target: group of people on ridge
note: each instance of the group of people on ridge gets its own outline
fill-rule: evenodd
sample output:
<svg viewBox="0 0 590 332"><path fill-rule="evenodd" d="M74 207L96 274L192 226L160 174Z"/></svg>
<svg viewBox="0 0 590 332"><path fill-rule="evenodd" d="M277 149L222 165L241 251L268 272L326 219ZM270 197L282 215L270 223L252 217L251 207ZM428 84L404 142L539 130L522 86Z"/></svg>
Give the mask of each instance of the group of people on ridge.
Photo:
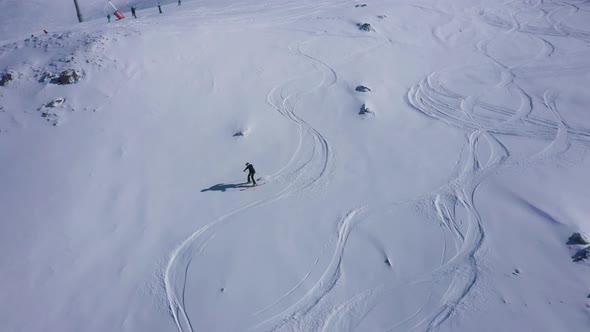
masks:
<svg viewBox="0 0 590 332"><path fill-rule="evenodd" d="M136 10L137 8L135 6L131 6L131 13L133 18L137 18L136 14ZM161 14L163 13L161 6L161 2L159 1L158 0L157 5L160 15ZM111 21L111 15L109 14L107 14L107 19L110 24ZM181 0L178 0L178 6L181 6L182 2Z"/></svg>

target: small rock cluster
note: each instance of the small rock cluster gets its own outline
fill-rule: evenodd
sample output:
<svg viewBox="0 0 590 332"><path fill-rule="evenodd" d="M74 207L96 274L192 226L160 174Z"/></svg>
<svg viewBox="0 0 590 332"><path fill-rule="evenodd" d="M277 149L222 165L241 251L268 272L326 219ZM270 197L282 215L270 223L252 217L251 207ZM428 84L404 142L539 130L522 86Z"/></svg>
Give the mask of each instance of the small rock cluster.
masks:
<svg viewBox="0 0 590 332"><path fill-rule="evenodd" d="M59 122L61 108L65 102L65 98L57 98L42 106L37 110L41 112L41 116L49 122L51 122L53 126L57 126Z"/></svg>
<svg viewBox="0 0 590 332"><path fill-rule="evenodd" d="M243 129L236 131L233 135L233 137L244 137L248 135L249 131L248 129Z"/></svg>
<svg viewBox="0 0 590 332"><path fill-rule="evenodd" d="M368 5L366 4L359 4L355 5L355 8L365 7Z"/></svg>
<svg viewBox="0 0 590 332"><path fill-rule="evenodd" d="M357 23L357 26L360 30L365 31L371 31L373 30L370 24L368 23Z"/></svg>
<svg viewBox="0 0 590 332"><path fill-rule="evenodd" d="M77 83L81 78L82 77L81 72L77 71L73 69L67 69L59 74L56 78L54 74L48 73L46 75L48 74L53 76L54 77L50 79L50 83L61 85L65 85Z"/></svg>
<svg viewBox="0 0 590 332"><path fill-rule="evenodd" d="M568 239L566 244L572 246L576 251L572 257L571 257L573 262L587 261L590 257L590 238L586 233L576 232L571 235Z"/></svg>
<svg viewBox="0 0 590 332"><path fill-rule="evenodd" d="M360 113L360 115L369 114L373 114L373 111L369 108L365 105L367 104L363 104L360 109L359 115Z"/></svg>
<svg viewBox="0 0 590 332"><path fill-rule="evenodd" d="M11 73L10 72L3 74L0 78L0 86L6 86L7 83L14 80L14 75Z"/></svg>
<svg viewBox="0 0 590 332"><path fill-rule="evenodd" d="M571 235L568 239L567 245L586 245L590 244L590 239L588 235L584 233L582 233L576 232Z"/></svg>
<svg viewBox="0 0 590 332"><path fill-rule="evenodd" d="M85 70L91 66L95 68L102 68L105 63L117 62L117 59L108 59L102 56L111 39L101 31L96 32L72 31L73 32L34 34L24 40L5 43L0 46L0 53L4 54L8 52L22 49L31 50L37 49L36 53L42 51L47 54L33 63L28 60L23 60L8 67L0 67L0 103L4 97L22 96L24 91L42 91L37 96L43 95L47 99L27 101L19 107L8 110L4 106L0 105L0 113L16 112L21 111L32 114L55 126L64 121L70 111L75 111L74 107L78 107L79 102L65 98L76 93L75 89L69 86L79 83L85 79ZM95 108L80 106L86 110ZM114 35L125 35L125 31ZM54 94L45 95L49 92Z"/></svg>
<svg viewBox="0 0 590 332"><path fill-rule="evenodd" d="M355 88L355 91L360 92L371 92L371 89L365 86L360 85Z"/></svg>
<svg viewBox="0 0 590 332"><path fill-rule="evenodd" d="M368 106L366 102L363 102L363 103L360 108L359 114L362 115L374 114L373 110L369 107ZM364 93L368 93L373 91L370 88L363 85L360 85L355 88L356 93L357 92Z"/></svg>
<svg viewBox="0 0 590 332"><path fill-rule="evenodd" d="M582 249L575 253L572 257L573 262L585 261L589 259L590 257L590 247L585 247L587 248Z"/></svg>

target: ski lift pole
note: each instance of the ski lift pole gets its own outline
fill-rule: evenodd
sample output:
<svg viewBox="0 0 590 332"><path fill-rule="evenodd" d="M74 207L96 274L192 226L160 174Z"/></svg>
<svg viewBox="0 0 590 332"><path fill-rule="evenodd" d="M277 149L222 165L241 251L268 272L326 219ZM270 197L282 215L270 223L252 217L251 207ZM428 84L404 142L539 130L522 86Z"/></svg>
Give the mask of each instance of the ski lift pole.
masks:
<svg viewBox="0 0 590 332"><path fill-rule="evenodd" d="M77 14L78 19L80 23L83 22L83 17L80 10L77 0L74 0L75 7Z"/></svg>
<svg viewBox="0 0 590 332"><path fill-rule="evenodd" d="M115 11L114 14L117 18L118 19L120 20L125 18L125 16L115 7L111 1L108 1L108 3L112 6Z"/></svg>

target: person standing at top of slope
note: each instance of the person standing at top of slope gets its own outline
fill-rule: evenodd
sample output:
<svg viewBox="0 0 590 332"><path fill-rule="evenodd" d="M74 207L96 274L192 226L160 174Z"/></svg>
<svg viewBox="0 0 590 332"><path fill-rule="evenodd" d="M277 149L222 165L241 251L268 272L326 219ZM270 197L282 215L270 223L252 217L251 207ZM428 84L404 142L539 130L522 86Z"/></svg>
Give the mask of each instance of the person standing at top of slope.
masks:
<svg viewBox="0 0 590 332"><path fill-rule="evenodd" d="M137 18L136 13L136 9L133 5L131 8L132 17L133 16L135 18Z"/></svg>
<svg viewBox="0 0 590 332"><path fill-rule="evenodd" d="M158 1L157 6L160 14L162 14L161 3L162 2Z"/></svg>
<svg viewBox="0 0 590 332"><path fill-rule="evenodd" d="M178 0L178 6L181 6L181 0Z"/></svg>
<svg viewBox="0 0 590 332"><path fill-rule="evenodd" d="M252 164L251 164L247 162L246 164L246 168L243 170L244 172L247 170L249 171L248 175L248 179L247 183L253 183L253 185L256 185L256 182L254 178L255 170Z"/></svg>

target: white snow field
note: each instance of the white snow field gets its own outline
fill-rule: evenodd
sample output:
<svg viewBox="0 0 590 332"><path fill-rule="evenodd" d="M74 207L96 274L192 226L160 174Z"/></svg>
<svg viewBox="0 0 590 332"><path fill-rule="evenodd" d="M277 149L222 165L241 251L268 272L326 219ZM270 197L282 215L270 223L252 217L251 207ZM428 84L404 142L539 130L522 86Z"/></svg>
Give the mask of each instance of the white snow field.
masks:
<svg viewBox="0 0 590 332"><path fill-rule="evenodd" d="M128 18L107 24L102 1L78 0L88 21L77 23L72 0L0 1L0 332L38 331L207 331L590 331L590 262L582 257L588 245L567 242L572 232L590 233L590 1L586 0L366 0L243 0L165 1L160 15L153 1L115 1ZM253 163L260 186L246 185L245 162ZM130 18L129 5L138 5L138 19ZM70 81L60 73L70 69Z"/></svg>

